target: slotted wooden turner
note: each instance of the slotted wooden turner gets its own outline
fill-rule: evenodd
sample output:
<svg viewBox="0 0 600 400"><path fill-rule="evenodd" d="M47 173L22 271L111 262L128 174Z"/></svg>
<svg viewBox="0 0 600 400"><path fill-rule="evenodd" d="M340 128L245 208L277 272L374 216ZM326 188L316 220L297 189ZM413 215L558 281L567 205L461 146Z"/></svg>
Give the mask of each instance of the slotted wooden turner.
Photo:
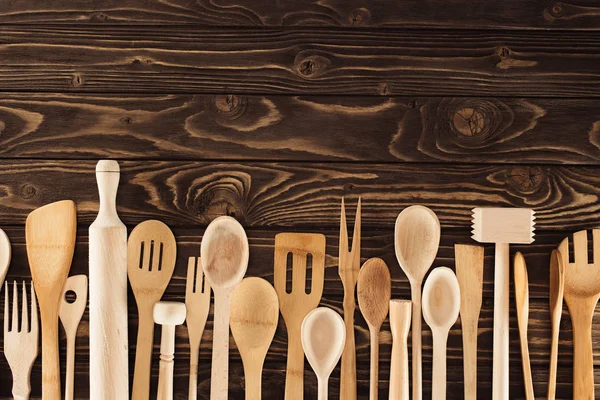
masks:
<svg viewBox="0 0 600 400"><path fill-rule="evenodd" d="M293 233L281 233L276 235L275 240L274 269L274 286L279 299L280 309L288 331L288 351L285 394L285 400L303 400L304 353L301 341L301 325L306 315L318 306L322 295L324 281L325 253L325 236L321 234ZM287 258L290 253L292 254L292 288L291 293L286 293L286 274ZM309 294L305 293L306 283L307 259L310 253L312 260L312 270L311 289Z"/></svg>

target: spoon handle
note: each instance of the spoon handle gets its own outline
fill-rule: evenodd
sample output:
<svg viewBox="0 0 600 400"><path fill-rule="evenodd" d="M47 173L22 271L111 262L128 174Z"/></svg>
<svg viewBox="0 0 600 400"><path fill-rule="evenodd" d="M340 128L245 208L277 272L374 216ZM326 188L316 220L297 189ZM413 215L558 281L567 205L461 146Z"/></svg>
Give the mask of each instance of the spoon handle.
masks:
<svg viewBox="0 0 600 400"><path fill-rule="evenodd" d="M559 329L561 315L557 312L558 316L554 315L552 317L552 337L551 346L550 367L549 374L547 400L554 400L556 395L557 362L558 358L558 351Z"/></svg>
<svg viewBox="0 0 600 400"><path fill-rule="evenodd" d="M411 284L412 316L412 368L413 400L422 400L422 354L421 350L422 346L421 329L422 329L421 302L421 282Z"/></svg>
<svg viewBox="0 0 600 400"><path fill-rule="evenodd" d="M211 375L211 383L210 400L227 400L228 396L228 372L229 350L229 324L230 312L231 290L214 290L215 294L214 326L213 345Z"/></svg>
<svg viewBox="0 0 600 400"><path fill-rule="evenodd" d="M132 400L145 400L149 399L150 385L151 363L153 342L154 324L152 312L153 304L138 303L138 331L136 349L134 376L132 394Z"/></svg>
<svg viewBox="0 0 600 400"><path fill-rule="evenodd" d="M328 377L326 378L322 378L318 377L318 400L327 400L328 398Z"/></svg>
<svg viewBox="0 0 600 400"><path fill-rule="evenodd" d="M573 350L574 354L573 367L573 399L594 399L594 376L593 353L591 333L592 325L592 320L595 307L595 303L592 303L590 308L588 304L571 307L569 307L573 328Z"/></svg>
<svg viewBox="0 0 600 400"><path fill-rule="evenodd" d="M304 397L303 384L304 386L304 352L301 341L301 326L292 324L286 325L288 332L288 351L285 388L285 400L302 400Z"/></svg>
<svg viewBox="0 0 600 400"><path fill-rule="evenodd" d="M432 399L441 400L446 399L446 354L447 338L448 332L442 333L433 333L433 349L432 392Z"/></svg>
<svg viewBox="0 0 600 400"><path fill-rule="evenodd" d="M258 359L252 358L242 358L244 372L245 386L245 400L261 400L262 396L262 383L261 385L262 377L263 363Z"/></svg>
<svg viewBox="0 0 600 400"><path fill-rule="evenodd" d="M378 377L379 367L379 328L370 328L370 345L371 349L370 362L370 400L378 400L378 385L379 381Z"/></svg>

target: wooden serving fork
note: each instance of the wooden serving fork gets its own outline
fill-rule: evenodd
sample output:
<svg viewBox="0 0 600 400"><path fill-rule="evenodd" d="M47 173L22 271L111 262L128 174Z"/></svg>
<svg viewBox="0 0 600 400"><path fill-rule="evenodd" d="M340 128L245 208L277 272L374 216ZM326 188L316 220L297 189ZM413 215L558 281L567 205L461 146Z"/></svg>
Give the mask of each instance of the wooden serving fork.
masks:
<svg viewBox="0 0 600 400"><path fill-rule="evenodd" d="M342 197L340 228L339 253L339 267L338 272L344 288L344 295L343 306L346 338L342 356L341 369L340 398L348 400L356 400L357 393L356 384L356 356L354 326L354 314L356 306L355 293L355 289L357 282L360 269L361 225L361 200L359 196L356 212L352 242L352 250L348 252L348 235L344 200Z"/></svg>

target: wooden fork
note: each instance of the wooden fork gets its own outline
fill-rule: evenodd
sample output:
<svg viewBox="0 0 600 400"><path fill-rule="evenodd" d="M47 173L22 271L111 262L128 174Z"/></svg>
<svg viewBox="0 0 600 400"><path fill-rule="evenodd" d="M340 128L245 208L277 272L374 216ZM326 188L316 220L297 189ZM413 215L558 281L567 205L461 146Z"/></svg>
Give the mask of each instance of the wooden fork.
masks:
<svg viewBox="0 0 600 400"><path fill-rule="evenodd" d="M202 336L208 316L210 306L211 288L208 279L204 279L203 272L200 262L200 257L189 257L186 285L186 292L185 303L187 311L186 321L190 345L190 365L189 388L188 400L197 400L197 379L199 350Z"/></svg>
<svg viewBox="0 0 600 400"><path fill-rule="evenodd" d="M5 282L4 327L4 353L12 372L13 378L13 384L12 393L15 400L28 400L31 388L30 383L30 375L33 364L38 354L38 339L39 335L37 305L33 284L31 284L31 329L29 329L29 311L28 313L26 286L24 281L22 288L22 298L21 330L18 329L18 307L17 284L15 280L13 285L12 316L12 322L10 330L8 320L9 297L8 292L8 284Z"/></svg>

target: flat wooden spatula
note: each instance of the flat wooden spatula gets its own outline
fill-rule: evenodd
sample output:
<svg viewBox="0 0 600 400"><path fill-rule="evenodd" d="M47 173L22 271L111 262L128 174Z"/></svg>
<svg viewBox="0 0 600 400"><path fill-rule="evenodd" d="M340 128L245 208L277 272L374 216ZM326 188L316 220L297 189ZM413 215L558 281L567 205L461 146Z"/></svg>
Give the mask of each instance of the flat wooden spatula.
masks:
<svg viewBox="0 0 600 400"><path fill-rule="evenodd" d="M76 239L76 207L74 201L66 200L49 204L35 210L28 215L26 222L26 248L33 281L40 309L42 336L42 400L61 400L61 393L58 336L58 325L61 296L71 265Z"/></svg>

